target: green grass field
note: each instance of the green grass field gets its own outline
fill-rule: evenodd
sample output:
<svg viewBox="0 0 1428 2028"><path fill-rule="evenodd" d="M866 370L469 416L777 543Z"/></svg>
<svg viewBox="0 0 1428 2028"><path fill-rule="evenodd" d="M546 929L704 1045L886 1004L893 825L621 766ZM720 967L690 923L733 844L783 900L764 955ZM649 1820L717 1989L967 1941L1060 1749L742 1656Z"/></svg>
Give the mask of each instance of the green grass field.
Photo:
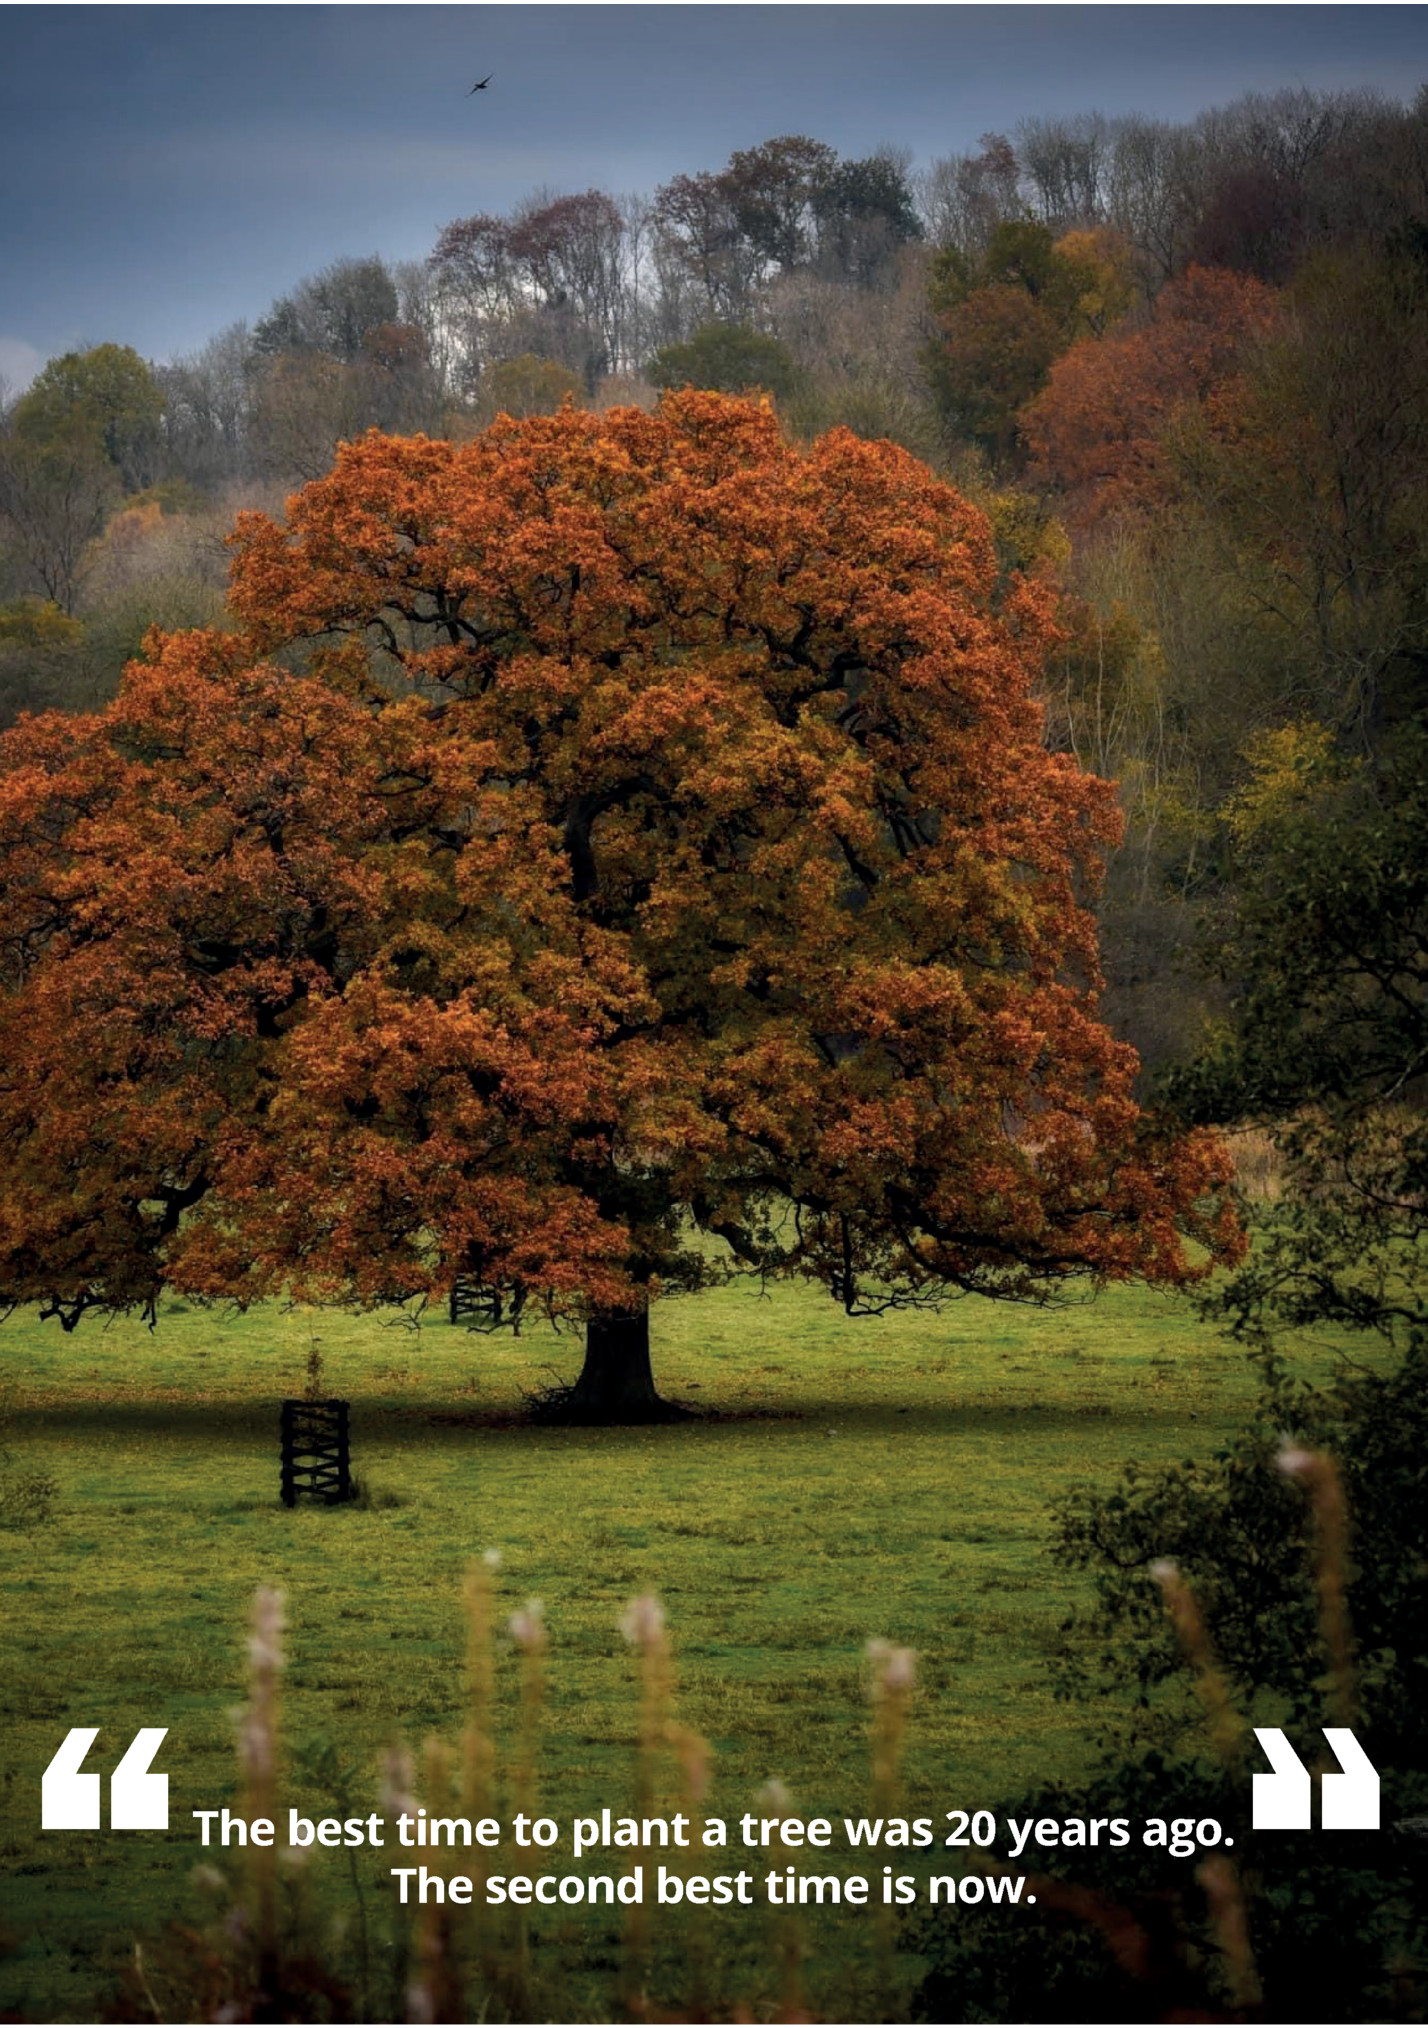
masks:
<svg viewBox="0 0 1428 2028"><path fill-rule="evenodd" d="M169 1307L153 1335L134 1321L61 1330L17 1316L0 1333L10 1391L11 1464L49 1472L60 1484L54 1520L4 1542L5 1910L11 1953L0 1967L0 2008L26 2018L86 2019L136 1941L197 1906L189 1875L200 1854L188 1812L234 1799L233 1707L242 1695L244 1619L255 1585L283 1587L289 1625L282 1731L289 1752L326 1737L354 1767L351 1809L374 1809L377 1754L391 1739L459 1738L463 1708L462 1572L473 1553L500 1548L502 1605L541 1598L550 1630L549 1687L539 1773L542 1807L557 1818L630 1804L636 1720L633 1662L615 1623L630 1596L653 1587L667 1608L677 1661L679 1714L716 1748L712 1811L737 1818L765 1778L781 1777L806 1815L861 1813L869 1796L865 1640L877 1634L914 1647L921 1660L904 1765L909 1813L990 1807L1034 1782L1087 1768L1095 1716L1052 1700L1044 1662L1078 1589L1049 1559L1048 1502L1074 1482L1108 1483L1123 1461L1207 1456L1233 1427L1254 1390L1244 1357L1176 1300L1133 1289L1051 1313L966 1301L940 1314L848 1321L815 1291L734 1285L655 1313L656 1370L664 1392L702 1411L686 1426L596 1431L533 1428L523 1420L523 1393L576 1370L577 1342L537 1330L517 1339L268 1308L240 1317ZM171 1775L170 1833L40 1833L39 1776L70 1725L102 1727L93 1764L107 1767L140 1724L170 1727L158 1764ZM365 1508L285 1510L277 1501L277 1401L301 1391L314 1332L324 1360L323 1390L351 1399L355 1468L376 1497ZM812 1973L813 2004L845 2011L837 1950ZM315 1816L340 1807L290 1772L281 1799ZM518 1657L508 1651L499 1670L506 1736L512 1732ZM578 1958L587 1911L573 1912L555 1942ZM346 1858L324 1853L324 1892L344 1889ZM373 1909L394 1916L385 1882Z"/></svg>

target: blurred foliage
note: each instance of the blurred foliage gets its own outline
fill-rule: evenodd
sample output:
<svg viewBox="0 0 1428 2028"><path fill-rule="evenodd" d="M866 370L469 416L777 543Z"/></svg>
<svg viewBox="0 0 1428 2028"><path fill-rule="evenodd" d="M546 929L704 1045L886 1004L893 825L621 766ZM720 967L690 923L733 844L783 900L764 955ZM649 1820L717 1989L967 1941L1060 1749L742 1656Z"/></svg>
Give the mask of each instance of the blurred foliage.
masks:
<svg viewBox="0 0 1428 2028"><path fill-rule="evenodd" d="M1056 1560L1093 1578L1097 1604L1066 1623L1067 1642L1057 1668L1058 1694L1080 1700L1113 1698L1108 1742L1122 1749L1153 1745L1178 1755L1204 1749L1199 1710L1181 1651L1147 1567L1158 1557L1174 1561L1195 1593L1240 1714L1256 1723L1285 1725L1298 1740L1314 1741L1323 1716L1326 1663L1318 1635L1306 1501L1274 1464L1285 1440L1327 1453L1336 1461L1353 1525L1348 1599L1356 1638L1360 1737L1381 1769L1428 1775L1428 1366L1422 1345L1381 1373L1349 1368L1327 1385L1309 1386L1281 1359L1268 1363L1261 1400L1246 1427L1209 1462L1191 1460L1149 1471L1130 1463L1111 1493L1082 1487L1057 1504Z"/></svg>
<svg viewBox="0 0 1428 2028"><path fill-rule="evenodd" d="M1131 1843L1078 1850L1070 1879L1068 1855L1031 1847L1018 1864L1046 1868L1034 1881L1035 1906L980 1905L970 1921L961 1909L932 1909L909 1923L905 1939L929 1967L907 2014L916 2022L1125 2022L1249 2019L1299 2024L1423 2019L1428 1842L1412 1821L1428 1800L1428 1784L1404 1783L1395 1796L1403 1817L1384 1830L1299 1838L1251 1830L1249 1786L1210 1762L1168 1759L1153 1751L1084 1785L1048 1784L1019 1797L1002 1816L1130 1820ZM1240 1905L1246 1916L1252 1996L1238 1993L1220 1922L1198 1863L1141 1843L1140 1825L1152 1817L1216 1820L1231 1844Z"/></svg>
<svg viewBox="0 0 1428 2028"><path fill-rule="evenodd" d="M1346 1369L1337 1381L1316 1388L1269 1360L1261 1400L1249 1424L1211 1459L1147 1470L1130 1464L1111 1493L1084 1486L1058 1501L1057 1562L1094 1581L1096 1604L1067 1621L1054 1670L1059 1696L1104 1713L1105 1770L1088 1784L1052 1784L1005 1806L1001 1816L1131 1820L1128 1846L1023 1855L1021 1866L1046 1866L1035 1909L981 1908L974 1929L936 1913L918 1919L909 1941L931 1961L912 2019L1141 2021L1241 2014L1232 1952L1200 1868L1140 1842L1139 1825L1151 1816L1217 1820L1234 1852L1230 1892L1242 1899L1258 2000L1252 2019L1323 2022L1423 2018L1428 1945L1428 1497L1428 1378L1422 1344L1381 1374ZM1245 1731L1238 1753L1213 1754L1195 1681L1147 1566L1170 1557L1191 1587L1241 1720L1284 1727L1309 1766L1323 1762L1319 1726L1345 1718L1327 1706L1328 1666L1316 1606L1317 1560L1305 1497L1275 1465L1285 1434L1334 1458L1352 1522L1348 1599L1357 1645L1355 1732L1382 1776L1383 1829L1295 1839L1251 1828L1251 1777L1259 1752Z"/></svg>

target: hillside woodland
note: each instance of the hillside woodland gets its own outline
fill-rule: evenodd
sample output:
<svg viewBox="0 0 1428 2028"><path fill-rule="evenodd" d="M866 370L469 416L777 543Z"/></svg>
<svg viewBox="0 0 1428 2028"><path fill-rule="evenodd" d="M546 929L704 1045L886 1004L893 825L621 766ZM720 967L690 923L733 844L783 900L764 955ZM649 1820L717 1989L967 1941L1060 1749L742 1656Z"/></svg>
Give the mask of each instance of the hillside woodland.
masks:
<svg viewBox="0 0 1428 2028"><path fill-rule="evenodd" d="M445 224L424 262L342 257L192 356L156 364L113 342L52 360L0 423L0 725L29 709L88 709L110 697L146 630L223 622L233 518L329 471L337 444L369 429L467 439L504 414L653 404L664 387L759 392L800 443L838 426L908 448L988 513L1003 568L1055 583L1062 631L1043 685L1048 743L1119 784L1126 829L1101 904L1109 1015L1152 1071L1187 1051L1224 1004L1224 985L1189 967L1196 923L1237 881L1230 809L1252 782L1288 783L1326 749L1373 770L1420 703L1428 616L1428 94L1406 107L1371 95L1292 91L1244 98L1180 126L1139 117L1032 118L922 169L892 150L852 161L811 137L780 136L640 195L538 191L509 215L474 214Z"/></svg>

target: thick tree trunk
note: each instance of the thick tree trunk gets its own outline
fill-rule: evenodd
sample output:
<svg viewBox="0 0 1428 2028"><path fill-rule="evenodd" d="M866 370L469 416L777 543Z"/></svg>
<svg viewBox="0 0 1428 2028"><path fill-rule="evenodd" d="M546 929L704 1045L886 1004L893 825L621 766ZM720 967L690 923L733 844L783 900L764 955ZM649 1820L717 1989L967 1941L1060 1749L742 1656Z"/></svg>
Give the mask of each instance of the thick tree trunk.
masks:
<svg viewBox="0 0 1428 2028"><path fill-rule="evenodd" d="M614 1312L592 1318L587 1326L585 1362L574 1387L549 1403L550 1419L573 1424L638 1424L684 1419L688 1411L663 1399L656 1390L651 1367L648 1308L635 1312Z"/></svg>

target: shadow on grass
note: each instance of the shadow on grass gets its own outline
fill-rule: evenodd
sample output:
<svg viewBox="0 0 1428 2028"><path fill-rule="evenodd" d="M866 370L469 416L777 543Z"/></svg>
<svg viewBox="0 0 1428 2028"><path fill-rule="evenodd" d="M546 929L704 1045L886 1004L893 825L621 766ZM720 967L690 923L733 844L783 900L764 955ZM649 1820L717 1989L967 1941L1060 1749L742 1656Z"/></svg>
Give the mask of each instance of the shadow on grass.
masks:
<svg viewBox="0 0 1428 2028"><path fill-rule="evenodd" d="M757 1428L791 1432L800 1425L811 1438L827 1444L870 1437L920 1437L940 1429L950 1436L974 1432L1007 1435L1064 1424L1083 1430L1088 1423L1116 1431L1177 1428L1187 1420L1184 1408L1173 1402L1152 1403L959 1401L934 1407L845 1398L833 1401L783 1396L779 1404L685 1403L689 1415L676 1423L595 1426L554 1425L536 1420L524 1406L462 1407L447 1399L353 1399L352 1436L379 1439L384 1445L457 1445L474 1435L522 1438L543 1450L584 1441L621 1438L672 1446L713 1443ZM201 1447L229 1446L236 1440L278 1444L279 1401L240 1399L182 1402L130 1397L34 1402L11 1410L11 1430L18 1437L94 1437L174 1440Z"/></svg>

